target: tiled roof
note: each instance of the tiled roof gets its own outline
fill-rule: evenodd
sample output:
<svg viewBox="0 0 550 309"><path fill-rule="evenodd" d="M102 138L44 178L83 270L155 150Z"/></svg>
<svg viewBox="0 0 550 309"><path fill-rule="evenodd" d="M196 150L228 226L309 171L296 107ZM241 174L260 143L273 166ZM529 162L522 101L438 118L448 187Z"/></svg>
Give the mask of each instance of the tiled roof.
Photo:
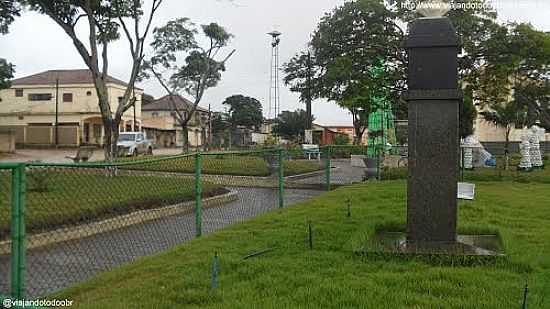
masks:
<svg viewBox="0 0 550 309"><path fill-rule="evenodd" d="M16 79L11 82L12 86L41 85L55 85L58 78L60 84L93 84L93 78L90 70L86 69L78 69L74 70L50 70L32 75ZM114 77L108 76L108 82L126 87L127 83Z"/></svg>
<svg viewBox="0 0 550 309"><path fill-rule="evenodd" d="M193 103L186 99L178 95L169 96L171 95L167 95L163 97L156 100L151 103L142 106L142 111L172 111L173 109L172 101L171 96L178 110L185 110L192 107ZM209 112L205 108L197 107L197 111L204 112Z"/></svg>

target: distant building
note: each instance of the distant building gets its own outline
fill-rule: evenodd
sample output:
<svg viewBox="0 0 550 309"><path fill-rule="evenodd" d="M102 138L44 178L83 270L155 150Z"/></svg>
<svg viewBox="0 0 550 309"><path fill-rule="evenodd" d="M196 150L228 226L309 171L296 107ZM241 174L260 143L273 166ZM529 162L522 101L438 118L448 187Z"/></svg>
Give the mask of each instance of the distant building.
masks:
<svg viewBox="0 0 550 309"><path fill-rule="evenodd" d="M340 134L348 134L343 132L338 132L330 127L320 125L313 122L311 130L306 130L305 143L323 145L335 144L336 136Z"/></svg>
<svg viewBox="0 0 550 309"><path fill-rule="evenodd" d="M338 133L344 134L348 136L349 138L350 143L353 143L356 132L355 128L352 126L327 126L327 128ZM367 143L368 137L367 130L365 130L362 136L361 143L359 144L366 145Z"/></svg>
<svg viewBox="0 0 550 309"><path fill-rule="evenodd" d="M148 138L153 140L156 145L160 147L179 147L183 146L183 140L182 129L177 120L174 108L174 103L179 111L191 110L193 103L186 99L178 95L171 96L167 95L142 106L143 128ZM194 115L188 125L188 139L190 147L200 147L208 142L209 122L209 111L198 106Z"/></svg>
<svg viewBox="0 0 550 309"><path fill-rule="evenodd" d="M84 144L103 145L104 128L95 87L93 83L92 75L89 70L51 70L13 80L11 88L0 90L0 129L15 131L17 144L36 145L53 145L56 141L55 121L56 117L56 100L58 103L58 133L57 140L59 145L67 145L76 146ZM131 108L123 115L120 127L121 132L140 128L141 116L141 97L143 92L140 88L135 88L136 103L135 108ZM108 76L107 81L108 94L112 113L116 110L118 100L123 97L127 84L121 80Z"/></svg>

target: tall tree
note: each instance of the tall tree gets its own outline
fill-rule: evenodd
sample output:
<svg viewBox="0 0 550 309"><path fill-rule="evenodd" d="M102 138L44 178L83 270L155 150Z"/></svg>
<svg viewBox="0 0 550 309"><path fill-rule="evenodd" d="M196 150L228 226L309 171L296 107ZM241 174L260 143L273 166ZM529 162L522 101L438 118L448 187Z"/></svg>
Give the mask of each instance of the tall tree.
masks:
<svg viewBox="0 0 550 309"><path fill-rule="evenodd" d="M284 78L285 85L290 86L290 91L300 93L300 101L306 103L306 109L309 119L307 123L307 128L311 130L312 122L312 109L311 104L314 97L314 92L316 88L314 84L315 80L321 69L316 63L314 56L310 50L300 52L293 57L288 63L284 64L284 71L286 75Z"/></svg>
<svg viewBox="0 0 550 309"><path fill-rule="evenodd" d="M494 124L494 125L505 129L505 150L504 148L505 156L505 169L508 169L509 155L509 146L511 130L516 126L522 127L526 123L527 111L525 107L512 100L508 100L500 104L493 104L490 110L486 111L480 113L486 121Z"/></svg>
<svg viewBox="0 0 550 309"><path fill-rule="evenodd" d="M14 71L15 73L14 67L15 66L10 63L9 63L4 59L0 58L0 90L9 88L11 85L10 81L13 77Z"/></svg>
<svg viewBox="0 0 550 309"><path fill-rule="evenodd" d="M20 16L21 7L19 3L15 1L0 1L0 34L7 34L9 29L9 25L14 21L15 17ZM0 90L8 88L11 86L10 81L12 79L15 72L15 66L7 61L6 59L0 58Z"/></svg>
<svg viewBox="0 0 550 309"><path fill-rule="evenodd" d="M392 101L397 102L399 95L405 84L404 71L405 54L401 46L405 34L397 23L398 15L387 8L382 0L363 0L345 3L323 17L312 37L310 44L312 56L309 60L305 52L300 53L284 66L286 84L291 86L291 90L299 92L303 100L309 96L316 98L323 98L333 101L351 113L356 134L355 141L360 141L368 123L368 111L371 110L373 92L382 82L391 85L390 94ZM369 72L381 57L387 68L387 74L382 78L374 78Z"/></svg>
<svg viewBox="0 0 550 309"><path fill-rule="evenodd" d="M52 19L71 40L74 46L88 68L91 72L98 98L98 102L105 131L104 143L106 160L111 160L117 156L117 142L119 134L119 128L123 114L135 104L136 99L134 93L135 85L144 57L144 45L154 17L163 0L152 0L150 9L147 14L142 1L130 0L112 0L108 1L88 0L21 0L31 9L47 16ZM128 85L123 97L117 102L110 102L107 85L109 66L109 44L119 38L124 35L128 43L132 62ZM88 31L87 38L79 36L76 29L80 21L85 21Z"/></svg>
<svg viewBox="0 0 550 309"><path fill-rule="evenodd" d="M19 2L15 1L6 1L4 0L0 2L0 34L4 34L8 33L9 25L13 22L16 17L20 16L21 6Z"/></svg>
<svg viewBox="0 0 550 309"><path fill-rule="evenodd" d="M262 106L260 102L256 99L251 97L247 97L242 95L234 95L229 97L224 100L223 104L229 106L229 110L230 120L233 127L240 126L244 126L248 128L253 128L257 129L261 127L263 120L262 110Z"/></svg>
<svg viewBox="0 0 550 309"><path fill-rule="evenodd" d="M221 74L225 69L225 64L235 51L231 51L222 60L217 60L219 52L227 46L232 36L221 26L215 23L200 26L204 40L210 43L204 48L195 40L195 35L199 33L194 24L190 22L188 18L180 18L169 22L165 26L154 29L154 39L151 45L154 51L153 55L145 64L142 78L148 78L152 74L171 98L180 95L187 94L193 98L193 104L189 107L179 108L172 99L172 107L178 123L182 128L183 136L183 151L189 151L188 132L188 125L193 118L196 110L206 90L216 86L221 79Z"/></svg>
<svg viewBox="0 0 550 309"><path fill-rule="evenodd" d="M293 112L289 111L284 111L278 115L273 128L273 132L287 139L300 141L303 141L305 137L304 133L306 128L306 122L308 118L307 112L301 109L299 109Z"/></svg>
<svg viewBox="0 0 550 309"><path fill-rule="evenodd" d="M495 109L495 105L501 105L511 103L519 110L527 109L527 117L525 125L532 125L539 119L546 127L550 127L550 112L549 107L550 103L550 34L535 30L529 24L516 24L512 23L499 28L488 41L486 49L487 53L485 65L479 72L478 87L476 98L483 108L488 110Z"/></svg>
<svg viewBox="0 0 550 309"><path fill-rule="evenodd" d="M462 139L474 133L474 129L473 124L478 114L474 104L473 91L471 87L467 86L464 92L464 98L460 105L459 116L459 134Z"/></svg>

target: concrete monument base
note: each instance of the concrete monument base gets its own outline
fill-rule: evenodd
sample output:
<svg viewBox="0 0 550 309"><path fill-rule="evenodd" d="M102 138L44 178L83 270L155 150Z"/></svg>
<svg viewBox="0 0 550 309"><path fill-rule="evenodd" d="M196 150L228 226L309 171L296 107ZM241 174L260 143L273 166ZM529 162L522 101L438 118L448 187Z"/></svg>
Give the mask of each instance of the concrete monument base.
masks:
<svg viewBox="0 0 550 309"><path fill-rule="evenodd" d="M408 241L406 233L400 232L394 232L378 231L371 240L368 246L370 251L374 251L388 253L421 255L478 256L504 256L502 243L500 237L496 235L457 235L457 240L453 242L443 241Z"/></svg>

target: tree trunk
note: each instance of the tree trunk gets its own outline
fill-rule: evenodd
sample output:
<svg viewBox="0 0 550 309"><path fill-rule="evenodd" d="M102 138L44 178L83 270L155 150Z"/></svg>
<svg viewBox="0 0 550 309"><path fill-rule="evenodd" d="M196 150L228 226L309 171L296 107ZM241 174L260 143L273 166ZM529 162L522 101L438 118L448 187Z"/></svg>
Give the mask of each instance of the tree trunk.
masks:
<svg viewBox="0 0 550 309"><path fill-rule="evenodd" d="M354 133L353 144L356 145L360 145L364 132L362 129L363 128L359 125L354 125L355 135Z"/></svg>
<svg viewBox="0 0 550 309"><path fill-rule="evenodd" d="M505 157L505 170L508 170L509 166L509 136L511 129L512 128L508 127L506 129L505 147L504 151Z"/></svg>
<svg viewBox="0 0 550 309"><path fill-rule="evenodd" d="M188 129L186 124L182 124L182 152L185 153L189 152L189 146L188 133Z"/></svg>

